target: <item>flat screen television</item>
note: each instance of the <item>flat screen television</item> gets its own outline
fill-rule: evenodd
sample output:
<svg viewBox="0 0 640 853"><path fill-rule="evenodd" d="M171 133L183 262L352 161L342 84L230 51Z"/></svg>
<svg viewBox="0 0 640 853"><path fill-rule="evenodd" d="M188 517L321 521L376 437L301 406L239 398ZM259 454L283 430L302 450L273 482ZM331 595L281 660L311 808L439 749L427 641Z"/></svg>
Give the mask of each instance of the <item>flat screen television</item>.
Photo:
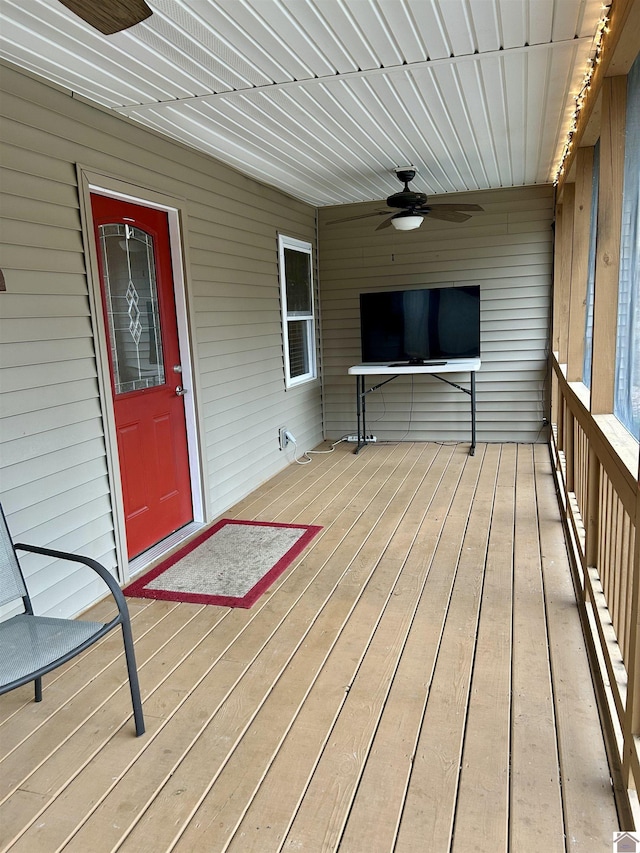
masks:
<svg viewBox="0 0 640 853"><path fill-rule="evenodd" d="M360 293L360 307L362 362L414 364L480 356L480 286L466 286Z"/></svg>

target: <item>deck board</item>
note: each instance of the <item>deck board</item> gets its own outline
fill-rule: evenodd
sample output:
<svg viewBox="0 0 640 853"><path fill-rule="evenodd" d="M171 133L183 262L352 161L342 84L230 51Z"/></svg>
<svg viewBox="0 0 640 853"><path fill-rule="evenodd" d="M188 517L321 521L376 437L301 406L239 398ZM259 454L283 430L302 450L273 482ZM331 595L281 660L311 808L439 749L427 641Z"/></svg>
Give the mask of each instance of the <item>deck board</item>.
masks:
<svg viewBox="0 0 640 853"><path fill-rule="evenodd" d="M21 853L206 850L211 853L278 853L289 850L390 853L428 849L431 853L572 851L609 852L617 820L546 447L526 445L479 445L473 458L464 446L404 443L368 447L356 457L345 444L303 466L291 465L225 514L229 517L320 524L323 531L249 611L130 599L147 732L135 739L121 645L115 633L45 680L43 703L35 704L28 686L0 698L0 850Z"/></svg>
<svg viewBox="0 0 640 853"><path fill-rule="evenodd" d="M512 610L514 515L514 494L516 446L509 445L502 448L490 529L481 607L460 777L460 782L455 822L453 852L460 853L472 849L482 853L506 853L508 848L509 800L508 779L510 762Z"/></svg>
<svg viewBox="0 0 640 853"><path fill-rule="evenodd" d="M511 845L514 850L539 849L554 853L564 850L561 786L554 712L537 516L532 447L520 446L518 450L516 485L516 510L514 552L514 580L512 714L512 777L510 819Z"/></svg>
<svg viewBox="0 0 640 853"><path fill-rule="evenodd" d="M472 465L467 465L461 486L449 513L448 525L457 527L456 533L450 530L445 541L447 564L456 566L455 572L448 570L446 577L451 579L451 590L434 666L433 674L415 753L414 761L396 845L398 851L412 851L418 849L422 839L428 838L435 849L447 849L451 838L458 784L458 779L477 623L492 503L491 499L475 500L477 491L489 498L494 489L497 447L492 447L484 454L478 453Z"/></svg>

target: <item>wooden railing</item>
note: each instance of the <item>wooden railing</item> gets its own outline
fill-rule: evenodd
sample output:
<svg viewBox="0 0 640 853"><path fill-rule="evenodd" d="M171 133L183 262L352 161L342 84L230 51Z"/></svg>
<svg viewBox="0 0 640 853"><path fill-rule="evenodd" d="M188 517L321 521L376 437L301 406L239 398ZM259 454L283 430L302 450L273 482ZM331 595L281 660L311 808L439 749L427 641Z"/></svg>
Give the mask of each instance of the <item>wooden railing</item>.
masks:
<svg viewBox="0 0 640 853"><path fill-rule="evenodd" d="M640 828L637 786L640 782L640 648L639 606L640 586L640 539L637 535L639 480L616 451L601 424L590 413L578 390L566 381L562 367L552 358L552 416L551 451L555 466L559 494L564 511L577 589L583 604L583 616L610 754L614 786L628 829Z"/></svg>

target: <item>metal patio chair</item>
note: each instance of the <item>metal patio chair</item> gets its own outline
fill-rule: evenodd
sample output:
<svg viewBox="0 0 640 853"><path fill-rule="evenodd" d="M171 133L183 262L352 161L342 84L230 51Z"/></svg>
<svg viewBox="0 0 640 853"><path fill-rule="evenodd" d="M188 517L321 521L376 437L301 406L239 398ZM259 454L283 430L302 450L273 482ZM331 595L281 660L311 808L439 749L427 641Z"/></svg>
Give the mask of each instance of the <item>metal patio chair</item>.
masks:
<svg viewBox="0 0 640 853"><path fill-rule="evenodd" d="M90 558L41 547L12 542L2 507L0 505L0 606L22 599L23 612L0 622L0 695L31 681L35 682L35 702L42 700L42 676L78 655L114 628L121 625L137 736L142 735L145 730L129 615L125 598L114 577L98 562ZM20 550L52 557L85 565L98 574L106 584L114 598L118 609L118 615L106 623L69 619L53 618L35 615L16 552Z"/></svg>

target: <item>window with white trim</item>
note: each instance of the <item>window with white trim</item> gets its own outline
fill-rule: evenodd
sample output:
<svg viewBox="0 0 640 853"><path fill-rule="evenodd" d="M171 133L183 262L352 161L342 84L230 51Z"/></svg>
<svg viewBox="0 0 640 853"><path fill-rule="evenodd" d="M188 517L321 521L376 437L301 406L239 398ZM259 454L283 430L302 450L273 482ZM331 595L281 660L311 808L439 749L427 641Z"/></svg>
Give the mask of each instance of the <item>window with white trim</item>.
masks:
<svg viewBox="0 0 640 853"><path fill-rule="evenodd" d="M279 248L280 277L286 388L291 387L316 378L316 350L315 317L312 266L312 247L310 243L279 234L278 242Z"/></svg>

